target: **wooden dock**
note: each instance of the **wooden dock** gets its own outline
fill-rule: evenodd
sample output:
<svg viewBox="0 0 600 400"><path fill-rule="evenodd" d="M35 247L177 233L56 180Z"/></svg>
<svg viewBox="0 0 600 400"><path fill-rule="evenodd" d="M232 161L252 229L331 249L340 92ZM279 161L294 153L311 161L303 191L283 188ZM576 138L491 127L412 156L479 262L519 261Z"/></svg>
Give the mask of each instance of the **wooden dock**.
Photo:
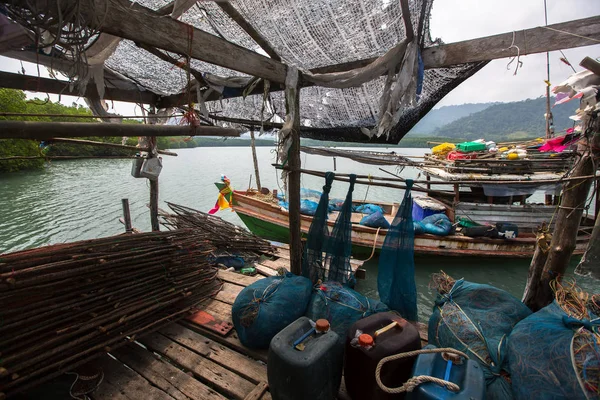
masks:
<svg viewBox="0 0 600 400"><path fill-rule="evenodd" d="M247 348L240 342L234 329L224 336L212 330L186 319L169 325L156 332L146 335L123 347L112 350L86 365L84 370L102 370L104 377L98 389L89 395L91 399L102 400L155 399L159 400L218 399L271 399L267 383L267 350L255 350ZM276 269L282 267L289 270L289 254L284 246L278 248L276 255L272 260L261 262L257 269L262 275L248 276L221 270L218 275L224 284L223 288L214 298L204 302L200 309L222 323L232 323L232 305L239 292L245 287L266 276L277 275ZM349 399L342 381L339 399ZM426 338L426 328L421 324L422 337ZM361 266L361 262L353 260L353 266Z"/></svg>

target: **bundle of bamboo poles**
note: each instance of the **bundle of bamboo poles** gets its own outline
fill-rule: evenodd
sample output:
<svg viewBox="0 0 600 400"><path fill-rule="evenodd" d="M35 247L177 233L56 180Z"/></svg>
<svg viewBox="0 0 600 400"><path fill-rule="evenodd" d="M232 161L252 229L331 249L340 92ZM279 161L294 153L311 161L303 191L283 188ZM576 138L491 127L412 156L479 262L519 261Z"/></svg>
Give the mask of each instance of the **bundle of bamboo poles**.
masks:
<svg viewBox="0 0 600 400"><path fill-rule="evenodd" d="M72 370L95 356L130 342L140 335L157 329L193 311L200 302L218 292L221 287L214 265L208 260L215 249L207 235L189 230L180 230L118 236L43 247L35 249L0 255L0 372L0 399L25 390L55 376Z"/></svg>
<svg viewBox="0 0 600 400"><path fill-rule="evenodd" d="M161 222L167 229L192 229L197 232L201 232L209 236L213 244L219 253L225 253L242 255L246 258L250 258L263 254L267 255L275 253L275 248L270 242L255 235L243 228L235 225L220 218L188 207L166 202L174 214L170 214L161 210L159 214L161 218Z"/></svg>

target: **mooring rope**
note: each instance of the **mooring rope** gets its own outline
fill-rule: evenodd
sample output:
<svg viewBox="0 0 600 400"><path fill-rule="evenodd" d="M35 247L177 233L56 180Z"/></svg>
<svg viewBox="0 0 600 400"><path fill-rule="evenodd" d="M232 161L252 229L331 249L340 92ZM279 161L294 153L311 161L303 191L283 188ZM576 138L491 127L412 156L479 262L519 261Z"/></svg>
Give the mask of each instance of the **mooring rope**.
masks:
<svg viewBox="0 0 600 400"><path fill-rule="evenodd" d="M437 348L435 349L424 349L401 353L383 358L378 364L375 373L377 383L381 390L387 393L392 394L407 392L411 392L422 383L432 382L445 387L449 390L456 392L460 391L460 387L454 383L438 378L426 375L416 376L411 378L401 386L396 388L390 388L384 385L381 380L381 370L384 364L388 362L404 358L412 357L420 354L443 353L455 354L468 359L468 356L462 352L452 348Z"/></svg>

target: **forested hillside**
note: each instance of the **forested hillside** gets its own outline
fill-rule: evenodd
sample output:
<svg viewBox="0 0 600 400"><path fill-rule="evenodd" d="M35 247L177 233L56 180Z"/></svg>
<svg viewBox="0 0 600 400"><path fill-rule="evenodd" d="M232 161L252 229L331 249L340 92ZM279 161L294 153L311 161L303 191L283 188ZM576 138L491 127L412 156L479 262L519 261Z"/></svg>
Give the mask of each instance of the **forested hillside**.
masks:
<svg viewBox="0 0 600 400"><path fill-rule="evenodd" d="M409 133L411 136L415 135L431 135L436 129L461 118L483 110L497 103L471 103L467 104L455 105L441 107L437 109L432 110L411 129Z"/></svg>
<svg viewBox="0 0 600 400"><path fill-rule="evenodd" d="M524 138L545 136L545 122L544 115L546 111L546 99L542 97L516 102L495 104L483 110L457 120L435 130L435 134L440 136L473 139L484 138L488 140L516 140ZM573 121L568 117L574 115L580 101L575 101L552 108L554 118L555 132L559 133L573 126ZM551 99L551 105L555 101Z"/></svg>

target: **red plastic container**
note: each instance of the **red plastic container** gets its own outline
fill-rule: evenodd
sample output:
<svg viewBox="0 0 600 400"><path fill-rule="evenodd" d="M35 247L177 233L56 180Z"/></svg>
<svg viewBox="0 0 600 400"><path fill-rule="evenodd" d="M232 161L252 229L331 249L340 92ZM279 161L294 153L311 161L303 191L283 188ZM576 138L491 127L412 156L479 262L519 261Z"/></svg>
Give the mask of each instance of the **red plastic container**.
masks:
<svg viewBox="0 0 600 400"><path fill-rule="evenodd" d="M449 160L454 160L471 159L475 159L477 158L477 154L473 153L464 153L457 151L452 151L448 153L447 158Z"/></svg>
<svg viewBox="0 0 600 400"><path fill-rule="evenodd" d="M405 394L390 395L379 389L375 379L375 370L380 360L388 356L404 352L421 349L421 342L418 330L410 323L393 312L387 312L373 315L358 321L350 329L347 334L346 347L346 355L344 367L344 378L348 393L353 400L388 399L396 399L403 398ZM412 376L412 369L416 356L391 362L385 364L381 371L382 382L388 387L399 387Z"/></svg>

